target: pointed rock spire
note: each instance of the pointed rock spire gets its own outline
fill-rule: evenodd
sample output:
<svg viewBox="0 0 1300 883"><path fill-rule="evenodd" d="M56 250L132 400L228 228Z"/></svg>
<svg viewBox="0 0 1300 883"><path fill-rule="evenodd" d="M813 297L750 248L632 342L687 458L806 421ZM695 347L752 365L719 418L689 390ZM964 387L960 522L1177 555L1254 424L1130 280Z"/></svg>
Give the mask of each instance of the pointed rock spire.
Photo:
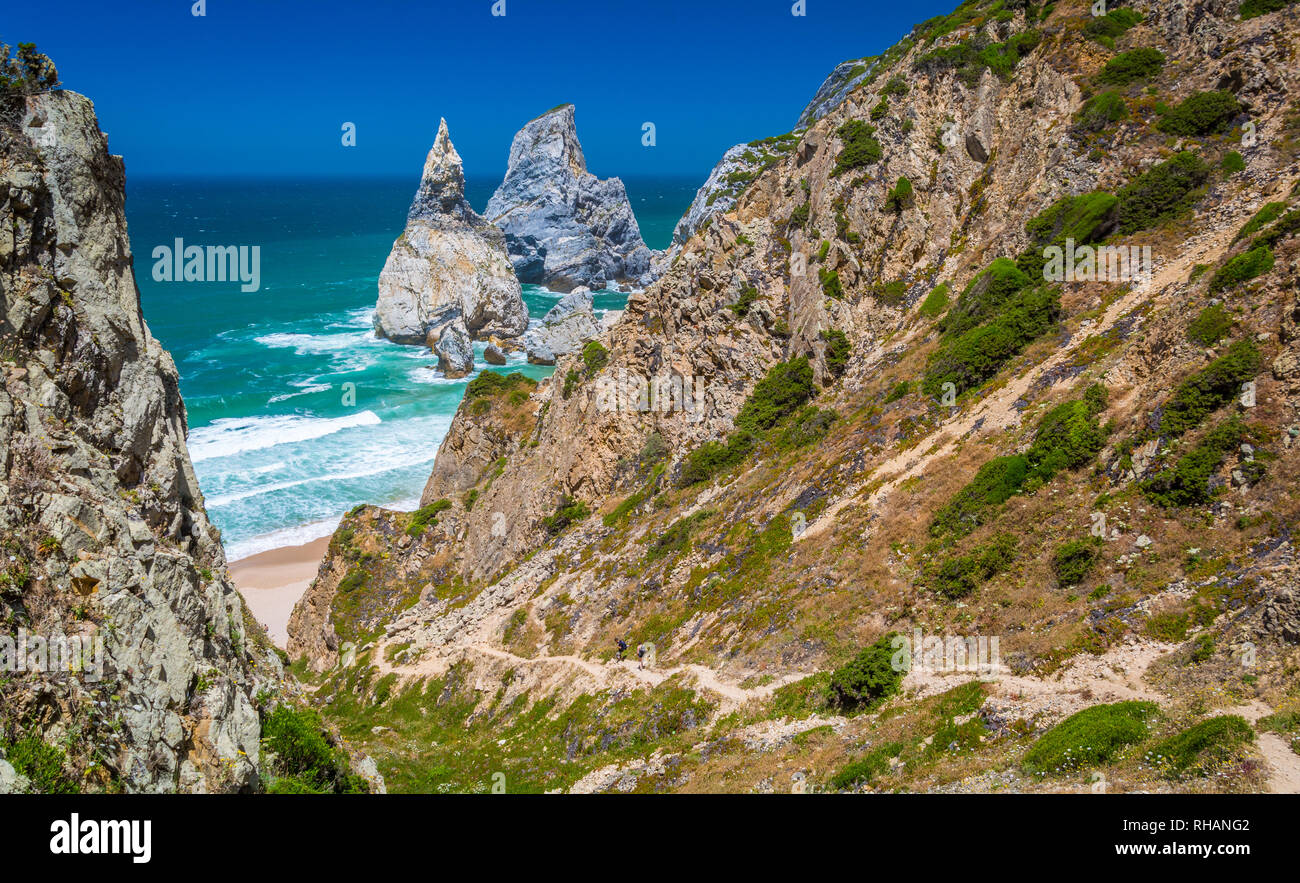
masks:
<svg viewBox="0 0 1300 883"><path fill-rule="evenodd" d="M462 161L450 138L447 124L444 117L440 122L437 135L424 164L420 186L408 215L409 220L421 219L429 220L443 216L449 216L472 223L479 220L463 196L465 183Z"/></svg>

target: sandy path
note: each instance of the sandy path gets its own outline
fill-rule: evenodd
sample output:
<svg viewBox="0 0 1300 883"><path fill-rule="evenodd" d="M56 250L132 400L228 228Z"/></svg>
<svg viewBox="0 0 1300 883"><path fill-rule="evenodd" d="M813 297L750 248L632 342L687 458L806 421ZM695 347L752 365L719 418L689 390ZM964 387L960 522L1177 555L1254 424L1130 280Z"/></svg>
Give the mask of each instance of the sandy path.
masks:
<svg viewBox="0 0 1300 883"><path fill-rule="evenodd" d="M1273 732L1258 732L1256 744L1268 764L1270 772L1268 780L1269 792L1274 793L1300 794L1300 758L1282 737ZM1274 710L1261 702L1257 702L1224 710L1222 714L1235 714L1241 716L1253 725L1261 718L1272 714Z"/></svg>

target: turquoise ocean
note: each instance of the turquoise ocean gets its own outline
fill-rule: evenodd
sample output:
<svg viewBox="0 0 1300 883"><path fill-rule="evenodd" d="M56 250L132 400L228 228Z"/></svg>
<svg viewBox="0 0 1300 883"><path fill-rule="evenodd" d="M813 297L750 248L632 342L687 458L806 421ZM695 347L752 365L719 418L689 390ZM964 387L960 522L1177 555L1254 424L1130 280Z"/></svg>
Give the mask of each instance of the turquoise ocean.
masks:
<svg viewBox="0 0 1300 883"><path fill-rule="evenodd" d="M189 448L212 521L220 528L229 560L329 535L344 512L363 502L406 510L415 506L469 378L449 381L432 369L437 360L426 348L397 345L375 338L371 327L377 280L419 182L408 179L265 181L128 179L127 216L144 315L153 333L174 356L189 417ZM179 238L187 245L260 246L261 288L243 293L238 282L155 282L153 249ZM674 226L692 199L700 181L631 179L625 182L645 240L653 249L667 247ZM524 286L524 296L532 318L539 319L561 296L536 286ZM469 181L466 195L481 212L496 182ZM622 309L627 294L600 292L594 299L598 311ZM526 365L520 353L502 371L518 370L540 379L552 369ZM479 344L476 371L486 369Z"/></svg>

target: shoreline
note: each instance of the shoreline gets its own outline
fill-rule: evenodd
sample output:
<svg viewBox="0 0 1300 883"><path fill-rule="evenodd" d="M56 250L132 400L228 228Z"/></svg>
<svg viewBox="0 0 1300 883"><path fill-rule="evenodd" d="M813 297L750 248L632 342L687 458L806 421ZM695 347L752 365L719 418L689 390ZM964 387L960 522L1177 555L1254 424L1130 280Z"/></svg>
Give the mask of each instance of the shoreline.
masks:
<svg viewBox="0 0 1300 883"><path fill-rule="evenodd" d="M331 534L305 544L275 548L234 561L228 565L231 578L256 620L266 627L273 643L282 649L286 647L288 622L293 608L315 578L331 538Z"/></svg>

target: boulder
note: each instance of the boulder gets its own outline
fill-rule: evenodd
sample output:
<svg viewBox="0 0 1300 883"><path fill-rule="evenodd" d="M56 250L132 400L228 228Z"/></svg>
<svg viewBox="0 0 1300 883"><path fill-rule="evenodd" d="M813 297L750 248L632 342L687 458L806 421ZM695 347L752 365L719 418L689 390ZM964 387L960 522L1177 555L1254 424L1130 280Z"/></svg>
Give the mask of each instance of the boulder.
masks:
<svg viewBox="0 0 1300 883"><path fill-rule="evenodd" d="M472 340L462 320L458 317L442 329L432 347L438 358L438 369L448 378L464 377L472 371L474 366L474 356Z"/></svg>
<svg viewBox="0 0 1300 883"><path fill-rule="evenodd" d="M558 356L580 350L585 343L601 334L601 326L595 317L591 292L584 289L577 289L564 297L546 313L539 325L529 330L523 340L529 363L553 366Z"/></svg>
<svg viewBox="0 0 1300 883"><path fill-rule="evenodd" d="M522 291L506 251L504 234L475 212L464 197L463 164L450 139L445 119L441 121L434 145L426 159L420 186L411 206L405 230L396 241L380 275L374 325L377 335L402 344L422 344L437 337L450 322L460 319L470 337L513 337L522 334L528 325L527 309L522 299Z"/></svg>
<svg viewBox="0 0 1300 883"><path fill-rule="evenodd" d="M497 344L491 343L486 347L484 357L485 361L489 364L499 366L503 366L507 364L507 359L505 354Z"/></svg>

